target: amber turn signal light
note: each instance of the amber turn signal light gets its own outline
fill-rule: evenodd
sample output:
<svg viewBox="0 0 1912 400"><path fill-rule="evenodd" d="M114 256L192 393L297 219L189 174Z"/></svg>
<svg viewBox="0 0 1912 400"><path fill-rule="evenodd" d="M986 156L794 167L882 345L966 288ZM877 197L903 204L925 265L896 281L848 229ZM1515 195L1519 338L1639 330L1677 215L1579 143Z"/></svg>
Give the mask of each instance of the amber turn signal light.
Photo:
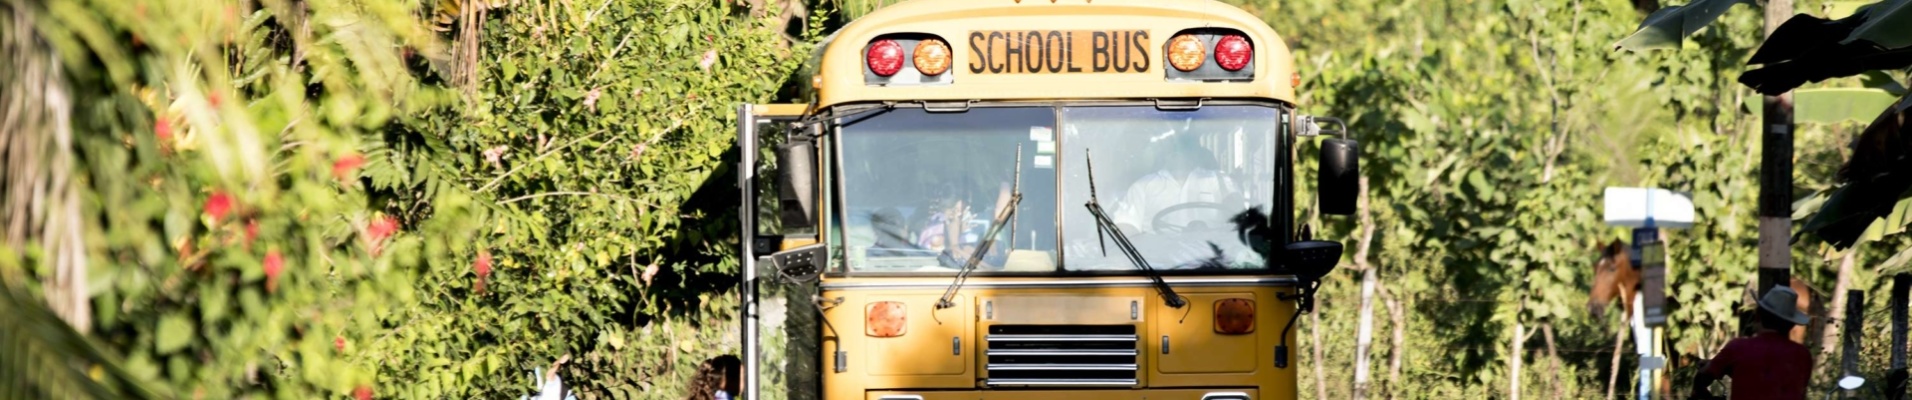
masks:
<svg viewBox="0 0 1912 400"><path fill-rule="evenodd" d="M1203 45L1200 40L1193 35L1183 34L1171 38L1167 46L1166 56L1170 65L1180 71L1186 72L1195 70L1205 63L1207 55Z"/></svg>
<svg viewBox="0 0 1912 400"><path fill-rule="evenodd" d="M1242 334L1253 333L1255 329L1255 308L1253 300L1238 298L1221 299L1214 304L1215 322L1214 332L1225 334Z"/></svg>
<svg viewBox="0 0 1912 400"><path fill-rule="evenodd" d="M865 332L866 336L882 338L903 336L907 331L906 307L902 302L890 301L867 303L866 310Z"/></svg>
<svg viewBox="0 0 1912 400"><path fill-rule="evenodd" d="M941 39L928 39L919 42L913 52L912 62L914 67L924 75L929 76L940 75L948 71L950 64L950 51L948 47Z"/></svg>

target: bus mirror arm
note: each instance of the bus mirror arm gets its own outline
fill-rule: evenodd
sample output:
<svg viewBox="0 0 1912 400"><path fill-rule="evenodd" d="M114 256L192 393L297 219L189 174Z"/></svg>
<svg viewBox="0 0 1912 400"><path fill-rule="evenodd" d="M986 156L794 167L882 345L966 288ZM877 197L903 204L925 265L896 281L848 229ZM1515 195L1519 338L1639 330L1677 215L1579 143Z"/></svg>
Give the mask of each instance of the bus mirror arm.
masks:
<svg viewBox="0 0 1912 400"><path fill-rule="evenodd" d="M1335 134L1340 137L1326 139L1321 143L1317 186L1320 211L1325 214L1336 215L1350 215L1354 213L1359 192L1359 159L1360 147L1358 142L1350 138L1350 131L1345 122L1337 118L1305 115L1297 118L1295 130L1297 137L1316 136L1326 133ZM1331 123L1340 129L1328 130L1322 128L1322 123Z"/></svg>
<svg viewBox="0 0 1912 400"><path fill-rule="evenodd" d="M1291 300L1297 302L1297 308L1284 328L1275 350L1275 368L1286 368L1288 364L1288 338L1294 324L1300 315L1312 312L1314 307L1314 297L1321 284L1321 280L1336 266L1345 248L1340 242L1304 240L1284 245L1282 260L1297 278L1295 294L1281 293L1277 297L1282 300Z"/></svg>

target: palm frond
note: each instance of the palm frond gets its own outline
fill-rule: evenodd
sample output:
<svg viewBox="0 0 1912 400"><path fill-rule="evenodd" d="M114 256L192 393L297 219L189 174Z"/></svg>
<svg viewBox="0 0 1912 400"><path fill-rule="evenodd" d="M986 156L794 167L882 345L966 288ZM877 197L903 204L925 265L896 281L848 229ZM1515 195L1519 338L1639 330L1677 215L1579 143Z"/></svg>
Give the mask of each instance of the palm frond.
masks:
<svg viewBox="0 0 1912 400"><path fill-rule="evenodd" d="M0 352L8 355L0 358L0 398L123 399L145 399L155 397L138 384L139 380L122 368L118 358L105 352L28 294L18 282L18 267L2 267L8 272L0 275L0 317L8 321L0 325Z"/></svg>

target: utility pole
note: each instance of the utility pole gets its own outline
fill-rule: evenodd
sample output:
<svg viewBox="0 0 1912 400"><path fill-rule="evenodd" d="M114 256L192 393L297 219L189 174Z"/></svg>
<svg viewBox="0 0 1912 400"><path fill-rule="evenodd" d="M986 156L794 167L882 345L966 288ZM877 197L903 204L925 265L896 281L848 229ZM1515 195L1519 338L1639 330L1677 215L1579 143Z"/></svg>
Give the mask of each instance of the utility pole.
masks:
<svg viewBox="0 0 1912 400"><path fill-rule="evenodd" d="M1775 285L1787 285L1790 281L1790 219L1792 198L1793 112L1792 95L1790 91L1776 96L1763 96L1763 109L1761 125L1762 155L1760 174L1758 267L1758 289L1762 296ZM1765 6L1765 33L1767 38L1793 14L1793 0L1767 0Z"/></svg>

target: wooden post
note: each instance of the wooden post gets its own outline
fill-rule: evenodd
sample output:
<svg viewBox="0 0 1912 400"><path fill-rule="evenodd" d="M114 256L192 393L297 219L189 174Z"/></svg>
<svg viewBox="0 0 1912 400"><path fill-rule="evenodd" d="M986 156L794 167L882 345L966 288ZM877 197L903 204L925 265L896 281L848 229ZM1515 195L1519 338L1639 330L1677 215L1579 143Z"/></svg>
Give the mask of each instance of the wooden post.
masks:
<svg viewBox="0 0 1912 400"><path fill-rule="evenodd" d="M1775 96L1763 96L1762 133L1762 156L1760 172L1758 275L1758 293L1762 295L1776 284L1784 284L1790 281L1790 221L1792 197L1793 109L1791 92ZM1765 9L1765 33L1769 39L1773 31L1793 15L1792 0L1768 0Z"/></svg>
<svg viewBox="0 0 1912 400"><path fill-rule="evenodd" d="M1861 290L1848 290L1847 295L1847 308L1842 326L1844 335L1841 340L1842 348L1841 376L1854 375L1860 375L1857 367L1862 336L1864 331L1863 312L1865 308L1865 293ZM1853 391L1846 391L1846 397L1852 397Z"/></svg>

